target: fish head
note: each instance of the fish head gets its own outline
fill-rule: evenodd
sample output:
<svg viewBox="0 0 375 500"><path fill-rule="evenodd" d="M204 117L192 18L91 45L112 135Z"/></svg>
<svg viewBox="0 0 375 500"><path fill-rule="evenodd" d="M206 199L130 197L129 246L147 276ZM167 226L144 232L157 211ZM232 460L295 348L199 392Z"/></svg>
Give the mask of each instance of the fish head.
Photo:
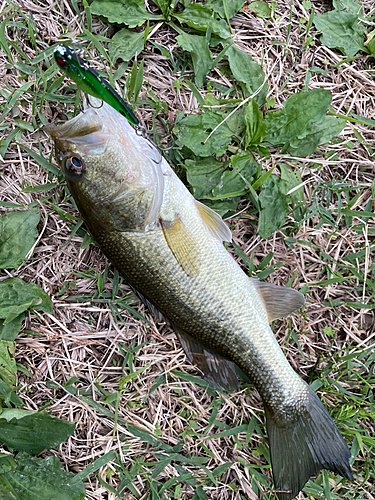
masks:
<svg viewBox="0 0 375 500"><path fill-rule="evenodd" d="M49 125L44 127L54 140L56 159L65 178L70 191L83 217L88 224L100 224L109 230L126 231L146 231L154 227L158 220L158 214L162 201L164 185L160 152L145 138L138 135L125 118L107 104L90 96L90 105L86 103L84 111L74 118L61 125Z"/></svg>

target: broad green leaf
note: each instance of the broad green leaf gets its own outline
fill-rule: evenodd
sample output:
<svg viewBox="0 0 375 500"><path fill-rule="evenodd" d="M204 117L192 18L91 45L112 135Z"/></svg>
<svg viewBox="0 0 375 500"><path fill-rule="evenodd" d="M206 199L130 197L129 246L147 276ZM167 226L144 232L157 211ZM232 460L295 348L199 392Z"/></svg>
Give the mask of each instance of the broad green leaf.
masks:
<svg viewBox="0 0 375 500"><path fill-rule="evenodd" d="M40 218L40 212L37 208L31 210L10 212L4 215L0 216L0 269L4 269L17 268L22 263L38 237L38 233L36 228Z"/></svg>
<svg viewBox="0 0 375 500"><path fill-rule="evenodd" d="M319 133L320 137L319 141L319 145L327 144L332 138L340 134L343 129L345 128L346 122L345 120L340 118L336 118L332 116L325 116L323 122L320 124L315 124L315 133Z"/></svg>
<svg viewBox="0 0 375 500"><path fill-rule="evenodd" d="M12 389L14 389L16 385L17 379L17 369L16 362L14 356L15 346L14 342L2 340L0 342L0 379L3 380L6 385Z"/></svg>
<svg viewBox="0 0 375 500"><path fill-rule="evenodd" d="M212 200L216 199L235 198L242 196L248 191L254 179L254 177L258 169L258 167L251 153L241 151L241 152L231 157L231 162L232 170L227 170L223 173L217 186L212 189L212 195L205 197Z"/></svg>
<svg viewBox="0 0 375 500"><path fill-rule="evenodd" d="M20 331L23 320L25 316L24 312L19 315L19 316L15 317L12 321L4 325L4 320L0 318L0 340L14 341L18 335Z"/></svg>
<svg viewBox="0 0 375 500"><path fill-rule="evenodd" d="M301 186L289 195L293 203L296 204L304 200L304 192L302 184L302 179L299 170L293 168L288 165L284 164L278 164L281 171L281 179L287 182L287 186L288 192L297 187L297 186Z"/></svg>
<svg viewBox="0 0 375 500"><path fill-rule="evenodd" d="M259 196L259 200L261 205L259 220L258 232L261 237L265 239L269 238L273 232L283 224L288 213L288 205L286 195L288 187L286 182L275 175L270 175L267 180L263 183L262 190Z"/></svg>
<svg viewBox="0 0 375 500"><path fill-rule="evenodd" d="M0 475L0 486L1 500L19 500L19 497L7 479L2 475Z"/></svg>
<svg viewBox="0 0 375 500"><path fill-rule="evenodd" d="M204 36L191 35L184 33L185 34L178 35L176 39L179 45L185 50L189 51L191 55L195 77L195 82L198 88L202 86L205 78L212 66L212 55L209 49L208 42Z"/></svg>
<svg viewBox="0 0 375 500"><path fill-rule="evenodd" d="M363 13L362 3L354 0L333 0L332 4L333 4L334 9L338 10L339 11L343 11L348 12L354 15L359 16Z"/></svg>
<svg viewBox="0 0 375 500"><path fill-rule="evenodd" d="M321 123L312 123L309 135L300 140L295 147L291 144L287 151L294 156L305 157L314 153L318 145L322 145L328 143L332 138L341 133L346 124L345 120L336 118L332 116L325 116Z"/></svg>
<svg viewBox="0 0 375 500"><path fill-rule="evenodd" d="M208 8L199 3L193 4L192 3L180 13L175 13L174 17L180 21L197 30L206 32L209 27L213 33L225 39L231 36L227 23L223 19L219 20L214 17L211 9Z"/></svg>
<svg viewBox="0 0 375 500"><path fill-rule="evenodd" d="M237 197L242 196L247 193L248 187L243 176L240 175L239 172L235 170L226 170L223 174L219 183L212 191L212 197L207 196L205 197L212 200L219 199L233 198Z"/></svg>
<svg viewBox="0 0 375 500"><path fill-rule="evenodd" d="M10 449L15 449L18 451L24 451L32 455L36 455L40 453L45 449L49 449L57 447L69 437L74 432L75 424L70 422L53 417L44 412L35 412L18 409L4 409L0 416L0 441Z"/></svg>
<svg viewBox="0 0 375 500"><path fill-rule="evenodd" d="M94 0L90 7L91 13L98 16L102 16L108 19L108 22L118 24L124 24L131 28L143 25L146 20L162 20L163 16L153 14L147 11L145 8L144 2L140 2L139 0L121 0L117 1L105 0Z"/></svg>
<svg viewBox="0 0 375 500"><path fill-rule="evenodd" d="M233 170L250 184L253 182L254 178L257 174L259 168L259 174L261 169L254 158L253 154L245 151L239 151L239 153L235 155L232 155L230 160Z"/></svg>
<svg viewBox="0 0 375 500"><path fill-rule="evenodd" d="M264 141L274 145L283 146L284 150L290 152L296 156L306 156L313 153L318 145L321 143L322 138L326 139L331 134L326 130L330 128L335 135L339 129L343 122L336 122L334 123L330 120L326 121L326 113L331 100L331 95L329 91L322 89L315 89L311 91L302 91L291 96L284 104L284 108L275 112L268 113L265 120L267 131Z"/></svg>
<svg viewBox="0 0 375 500"><path fill-rule="evenodd" d="M32 283L27 283L18 278L8 278L1 282L0 283L0 317L5 320L4 324L10 323L12 321L18 316L28 309L34 309L44 311L53 314L53 310L50 297L38 286Z"/></svg>
<svg viewBox="0 0 375 500"><path fill-rule="evenodd" d="M212 193L212 189L219 184L220 180L225 168L222 162L209 157L195 160L186 160L185 164L187 171L187 180L192 188L195 198L200 199L204 198L208 193Z"/></svg>
<svg viewBox="0 0 375 500"><path fill-rule="evenodd" d="M163 14L164 18L167 18L170 13L173 12L175 6L178 2L178 0L155 0L156 6L157 4Z"/></svg>
<svg viewBox="0 0 375 500"><path fill-rule="evenodd" d="M211 158L202 159L196 162L191 160L186 160L185 164L187 168L187 177L188 181L193 187L195 197L207 200L221 200L229 198L236 198L245 194L249 188L257 171L258 167L252 155L246 152L241 152L231 157L231 163L232 169L226 169L222 163Z"/></svg>
<svg viewBox="0 0 375 500"><path fill-rule="evenodd" d="M266 125L262 114L256 102L252 99L247 105L245 114L246 126L246 148L256 145L260 144L265 136L266 132Z"/></svg>
<svg viewBox="0 0 375 500"><path fill-rule="evenodd" d="M5 157L7 150L9 146L12 141L18 141L21 139L22 135L21 131L19 129L15 128L14 128L6 138L4 136L0 141L0 159L2 159Z"/></svg>
<svg viewBox="0 0 375 500"><path fill-rule="evenodd" d="M227 19L225 18L231 19L241 8L245 4L244 0L209 0L205 2L205 6L213 10L219 14L222 18Z"/></svg>
<svg viewBox="0 0 375 500"><path fill-rule="evenodd" d="M0 415L0 419L3 418L8 422L9 422L13 419L17 419L18 420L31 415L37 412L20 408L5 408L7 409L3 409Z"/></svg>
<svg viewBox="0 0 375 500"><path fill-rule="evenodd" d="M374 30L369 33L367 33L366 37L366 41L364 44L371 54L373 56L375 56L375 30Z"/></svg>
<svg viewBox="0 0 375 500"><path fill-rule="evenodd" d="M223 173L220 184L212 190L212 196L206 196L206 198L213 200L218 199L218 200L236 197L245 195L247 190L246 185L238 174L238 173L232 170L227 170Z"/></svg>
<svg viewBox="0 0 375 500"><path fill-rule="evenodd" d="M108 48L110 57L113 63L114 63L119 59L129 62L133 57L138 55L143 50L144 46L144 33L142 32L139 33L130 31L124 28L115 34L111 40Z"/></svg>
<svg viewBox="0 0 375 500"><path fill-rule="evenodd" d="M250 11L254 11L258 17L263 18L270 19L272 15L272 11L267 2L263 1L254 1L249 4L248 3L248 8Z"/></svg>
<svg viewBox="0 0 375 500"><path fill-rule="evenodd" d="M206 157L213 155L220 156L226 153L227 148L231 141L233 136L238 135L242 132L244 126L243 119L243 114L239 112L233 115L226 121L224 121L225 115L212 112L205 112L204 114L198 115L190 115L184 118L175 126L174 131L178 137L177 144L180 146L185 146L192 150L197 156ZM218 127L208 140L209 135L218 125Z"/></svg>
<svg viewBox="0 0 375 500"><path fill-rule="evenodd" d="M363 43L364 28L363 24L359 21L358 15L341 10L334 10L321 15L315 15L313 21L316 28L323 32L320 40L322 44L330 48L339 48L343 53L349 57L354 57L359 50L366 50Z"/></svg>
<svg viewBox="0 0 375 500"><path fill-rule="evenodd" d="M16 468L16 463L12 456L10 455L6 455L2 454L0 457L0 475L6 472L10 472Z"/></svg>
<svg viewBox="0 0 375 500"><path fill-rule="evenodd" d="M222 217L229 212L234 212L236 211L241 198L239 197L235 197L233 198L229 198L222 200L205 200L205 204L209 207L214 210Z"/></svg>
<svg viewBox="0 0 375 500"><path fill-rule="evenodd" d="M3 400L7 402L11 402L14 406L18 407L22 407L23 405L22 401L20 399L17 395L12 388L10 388L0 377L0 400Z"/></svg>
<svg viewBox="0 0 375 500"><path fill-rule="evenodd" d="M230 68L236 80L245 84L248 94L251 95L255 93L262 85L265 79L265 76L259 64L254 61L253 60L250 55L232 44L227 50L225 54L227 56ZM254 98L255 102L259 105L264 104L268 89L267 83L265 83L259 92Z"/></svg>
<svg viewBox="0 0 375 500"><path fill-rule="evenodd" d="M10 472L6 472L0 475L1 499L12 500L83 500L85 496L85 488L82 481L72 485L74 474L65 472L59 460L55 456L50 456L44 459L34 457L30 457L23 453L17 455L15 460L17 467Z"/></svg>

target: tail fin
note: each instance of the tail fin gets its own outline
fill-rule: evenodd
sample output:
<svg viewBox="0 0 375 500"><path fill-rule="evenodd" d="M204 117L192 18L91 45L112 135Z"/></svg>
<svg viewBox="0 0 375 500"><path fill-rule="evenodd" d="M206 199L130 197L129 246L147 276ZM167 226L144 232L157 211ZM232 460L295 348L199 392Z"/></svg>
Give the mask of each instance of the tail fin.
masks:
<svg viewBox="0 0 375 500"><path fill-rule="evenodd" d="M327 469L353 481L353 477L349 461L351 455L350 451L342 436L321 401L311 388L307 386L308 390L307 400L304 401L303 406L298 412L298 417L294 419L292 423L278 422L272 412L266 408L267 426L274 482L279 500L292 500L304 486L310 476L322 469Z"/></svg>

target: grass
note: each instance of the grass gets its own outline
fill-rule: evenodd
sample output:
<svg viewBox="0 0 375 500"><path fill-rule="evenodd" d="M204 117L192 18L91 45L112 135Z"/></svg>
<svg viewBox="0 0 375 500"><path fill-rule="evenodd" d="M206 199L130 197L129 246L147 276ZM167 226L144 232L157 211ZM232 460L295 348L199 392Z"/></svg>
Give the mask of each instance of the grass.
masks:
<svg viewBox="0 0 375 500"><path fill-rule="evenodd" d="M53 314L40 310L28 312L16 341L15 359L18 371L17 396L27 410L47 409L55 417L77 423L75 432L55 450L45 451L40 457L55 456L74 474L76 483L84 479L87 499L143 498L277 500L272 485L262 402L249 381L243 380L239 392L225 395L210 388L188 362L168 325L155 322L87 235L74 204L54 163L51 144L41 126L74 116L79 105L75 86L63 77L51 60L53 45L74 35L89 48L93 66L105 75L112 75L118 90L123 89L130 102L137 101L137 115L165 146L174 128L177 145L169 154L170 161L194 191L195 164L204 170L208 154L181 147L179 131L189 111L204 113L207 119L220 121L249 95L248 84L233 77L236 66L219 59L200 86L191 56L176 40L189 30L172 18L172 23L150 20L150 36L136 64L117 61L103 37L111 38L113 28L93 15L87 4L13 3L2 7L0 30L0 133L1 139L0 216L15 209L37 207L41 213L38 242L29 258L16 269L2 269L1 282L10 277L38 284L53 300ZM337 136L306 157L266 142L261 131L262 120L255 106L248 124L259 133L259 141L250 143L244 130L222 145L224 162L215 166L232 189L219 193L210 186L199 194L223 213L232 230L235 245L228 249L249 274L304 291L307 301L304 310L274 324L274 331L290 363L320 395L352 450L355 483L348 483L326 471L311 479L298 499L375 499L374 314L374 146L374 58L363 50L352 57L322 43L313 18L329 8L296 1L291 7L280 2L271 4L268 18L256 17L247 9L233 17L230 22L235 44L261 65L267 76L268 92L260 109L266 118L271 109L282 109L289 97L307 88L331 91L330 113L351 118ZM270 222L269 214L260 215L266 179L272 169L279 198L287 207L283 220ZM230 177L236 156L245 149L255 157L259 165L248 173L240 172L247 182ZM373 1L362 1L366 30L374 19ZM20 405L12 390L8 400L0 388L3 407ZM266 239L258 234L258 226L271 233ZM297 175L298 183L286 176L288 169ZM216 59L222 48L209 48Z"/></svg>

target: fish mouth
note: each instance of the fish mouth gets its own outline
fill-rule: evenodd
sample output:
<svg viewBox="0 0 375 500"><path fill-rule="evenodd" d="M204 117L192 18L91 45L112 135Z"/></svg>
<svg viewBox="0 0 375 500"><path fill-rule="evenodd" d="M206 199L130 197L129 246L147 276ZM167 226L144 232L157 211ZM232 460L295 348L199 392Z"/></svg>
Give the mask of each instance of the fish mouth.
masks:
<svg viewBox="0 0 375 500"><path fill-rule="evenodd" d="M64 153L76 151L77 147L84 153L86 150L92 154L100 154L104 152L109 136L106 131L101 117L95 108L87 108L77 116L59 125L48 124L44 128L49 135L55 140L56 147L59 151Z"/></svg>

